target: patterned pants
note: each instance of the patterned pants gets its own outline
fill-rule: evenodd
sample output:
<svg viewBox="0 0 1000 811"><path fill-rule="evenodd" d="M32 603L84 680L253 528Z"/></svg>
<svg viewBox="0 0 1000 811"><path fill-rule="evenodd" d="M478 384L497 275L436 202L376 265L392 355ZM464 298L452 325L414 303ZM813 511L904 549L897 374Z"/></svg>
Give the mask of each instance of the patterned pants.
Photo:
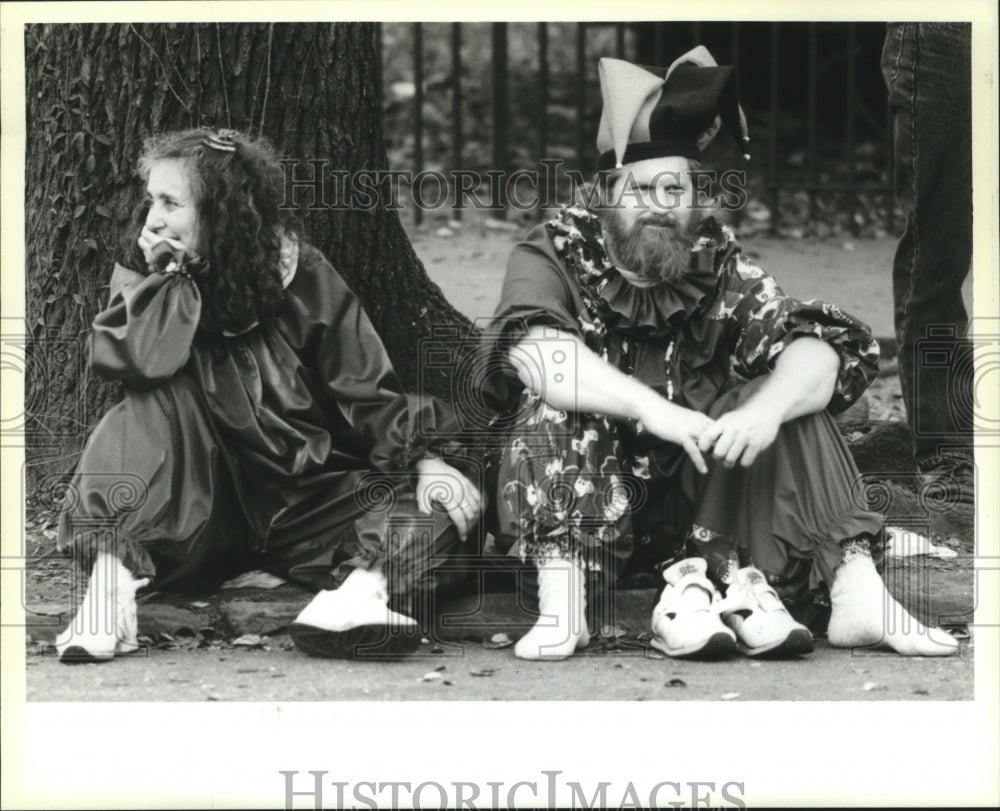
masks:
<svg viewBox="0 0 1000 811"><path fill-rule="evenodd" d="M825 411L784 423L774 444L761 454L750 468L728 469L708 458L709 473L700 475L688 459L669 476L661 476L623 451L620 426L601 416L556 411L526 392L522 401L524 418L506 440L498 472L498 546L514 549L528 562L549 556L577 559L590 571L610 582L626 570L649 569L687 555L706 557L711 575L720 580L730 564L755 565L774 583L805 592L830 584L841 557L841 541L864 534L879 535L884 517L868 510L856 484L860 475L832 417ZM714 419L741 405L761 383L760 379L726 390L708 411Z"/></svg>

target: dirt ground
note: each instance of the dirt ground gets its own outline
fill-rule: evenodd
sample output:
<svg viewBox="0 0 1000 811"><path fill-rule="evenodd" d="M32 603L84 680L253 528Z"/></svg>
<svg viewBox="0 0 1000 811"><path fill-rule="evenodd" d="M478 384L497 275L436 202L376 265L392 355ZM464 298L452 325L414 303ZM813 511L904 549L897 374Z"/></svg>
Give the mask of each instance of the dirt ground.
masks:
<svg viewBox="0 0 1000 811"><path fill-rule="evenodd" d="M255 645L234 646L231 640L216 640L210 645L165 645L107 665L61 666L52 655L51 647L36 639L27 646L27 698L34 701L87 700L253 701L286 700L566 699L681 700L970 700L973 696L973 639L964 634L960 657L921 660L833 649L820 639L813 655L789 662L755 662L740 656L723 663L676 662L620 650L578 656L560 664L527 663L515 659L511 650L470 643L457 650L424 645L420 654L396 664L313 661L293 650L286 636L278 634ZM870 324L877 337L893 335L890 278L895 240L782 241L759 236L744 242L745 248L791 295L835 301ZM498 298L507 255L524 226L492 227L481 218L460 225L433 218L420 228L407 224L415 248L430 276L458 309L474 320L489 317ZM68 560L54 553L55 516L32 509L30 498L25 553L30 559L24 598L27 605L67 605L72 580ZM897 378L891 361L869 393L873 419L902 420Z"/></svg>
<svg viewBox="0 0 1000 811"><path fill-rule="evenodd" d="M973 699L973 647L964 642L959 656L908 660L894 655L836 649L819 640L812 655L788 661L754 661L741 655L723 662L700 662L645 658L635 653L577 655L563 662L545 663L516 660L511 648L493 650L478 644L450 645L437 655L430 644L400 662L356 662L315 660L283 647L288 640L276 636L271 650L254 649L162 651L116 659L110 663L70 666L59 664L53 656L33 656L28 659L27 694L28 701L388 701L493 700L756 701L941 701Z"/></svg>

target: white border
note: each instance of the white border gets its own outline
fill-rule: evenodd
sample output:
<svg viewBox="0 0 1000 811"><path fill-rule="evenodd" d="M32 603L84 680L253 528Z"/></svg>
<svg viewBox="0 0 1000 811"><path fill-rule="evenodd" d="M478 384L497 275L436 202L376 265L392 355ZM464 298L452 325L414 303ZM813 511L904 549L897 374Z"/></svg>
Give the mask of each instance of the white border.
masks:
<svg viewBox="0 0 1000 811"><path fill-rule="evenodd" d="M3 628L3 807L281 807L284 788L277 769L328 769L331 779L507 781L543 780L542 769L562 769L561 780L632 782L646 787L662 780L744 781L750 804L933 805L998 804L997 628L976 630L976 701L952 703L549 703L144 704L24 704L24 650L19 630ZM176 21L489 20L498 12L511 21L557 17L571 10L577 20L681 18L787 20L973 19L975 196L975 317L997 317L997 16L993 2L841 2L820 7L800 2L629 3L616 5L580 0L557 8L523 2L494 6L468 3L236 2L2 4L2 18L2 315L23 316L24 65L22 24L29 21ZM19 549L22 461L17 450L3 449L3 548ZM999 537L995 499L981 498L976 530L983 541ZM985 573L979 595L981 616L999 617L995 573ZM979 458L982 493L997 492L1000 469L996 453ZM23 394L11 385L1 396L21 403ZM19 587L3 572L4 593ZM18 607L8 599L1 604L5 615Z"/></svg>

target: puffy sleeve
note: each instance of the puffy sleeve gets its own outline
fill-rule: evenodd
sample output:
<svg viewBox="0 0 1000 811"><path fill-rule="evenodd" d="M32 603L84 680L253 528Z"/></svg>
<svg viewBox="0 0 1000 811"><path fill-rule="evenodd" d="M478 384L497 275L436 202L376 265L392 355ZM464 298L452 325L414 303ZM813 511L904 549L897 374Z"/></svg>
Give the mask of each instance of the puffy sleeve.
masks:
<svg viewBox="0 0 1000 811"><path fill-rule="evenodd" d="M411 470L416 463L430 454L450 456L461 451L452 438L459 426L449 405L434 397L404 393L382 342L358 299L336 271L318 251L310 247L303 251L302 266L289 290L292 306L297 310L294 329L303 331L295 340L303 347L308 366L314 369L329 407L338 410L348 429L342 440L360 455L367 456L373 468L387 472Z"/></svg>
<svg viewBox="0 0 1000 811"><path fill-rule="evenodd" d="M479 353L486 371L482 383L486 402L495 410L502 412L514 406L524 387L508 358L509 349L524 337L529 328L538 325L584 337L582 325L574 313L579 312L579 305L571 292L544 226L538 226L514 248L508 263L500 300L491 323L481 335Z"/></svg>
<svg viewBox="0 0 1000 811"><path fill-rule="evenodd" d="M802 301L785 295L774 279L740 254L736 254L726 272L725 309L734 328L735 340L733 360L735 370L748 379L770 372L783 348L799 336L808 335L819 338L836 350L840 358L840 367L834 393L828 408L833 414L846 409L858 399L878 373L879 348L868 326L836 305L814 300Z"/></svg>
<svg viewBox="0 0 1000 811"><path fill-rule="evenodd" d="M106 378L120 380L127 386L135 388L149 388L167 380L183 367L188 359L201 314L201 299L197 286L185 274L156 272L147 275L116 264L112 275L109 305L95 319L89 342L89 355L92 368Z"/></svg>

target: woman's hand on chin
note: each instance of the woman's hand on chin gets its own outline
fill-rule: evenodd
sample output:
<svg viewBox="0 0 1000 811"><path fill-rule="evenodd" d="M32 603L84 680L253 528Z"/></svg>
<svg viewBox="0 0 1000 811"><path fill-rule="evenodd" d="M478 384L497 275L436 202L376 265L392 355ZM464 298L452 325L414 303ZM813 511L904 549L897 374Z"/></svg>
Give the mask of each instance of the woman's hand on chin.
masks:
<svg viewBox="0 0 1000 811"><path fill-rule="evenodd" d="M148 266L155 270L162 270L165 263L162 258L164 250L161 246L165 243L170 249L171 255L179 261L190 251L183 243L176 239L168 237L153 231L147 227L142 228L137 243L142 252Z"/></svg>

